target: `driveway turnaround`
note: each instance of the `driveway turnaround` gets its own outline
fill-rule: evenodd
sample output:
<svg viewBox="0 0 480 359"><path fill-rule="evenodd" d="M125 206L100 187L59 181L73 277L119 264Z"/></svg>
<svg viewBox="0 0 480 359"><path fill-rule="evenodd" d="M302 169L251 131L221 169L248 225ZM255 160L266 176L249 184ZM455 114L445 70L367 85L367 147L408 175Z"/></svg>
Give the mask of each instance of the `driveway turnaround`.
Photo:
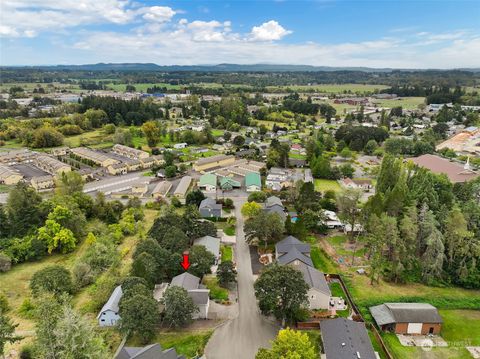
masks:
<svg viewBox="0 0 480 359"><path fill-rule="evenodd" d="M237 219L236 230L236 259L238 275L237 274L239 298L239 313L238 317L228 322L216 330L209 341L205 350L205 355L207 359L254 359L259 348L264 347L270 347L270 341L274 339L279 329L279 327L269 322L260 314L255 297L253 285L254 281L251 266L249 248L245 241L243 226L244 222L241 213L241 206L245 203L245 199L239 198L234 198L235 208L235 214Z"/></svg>

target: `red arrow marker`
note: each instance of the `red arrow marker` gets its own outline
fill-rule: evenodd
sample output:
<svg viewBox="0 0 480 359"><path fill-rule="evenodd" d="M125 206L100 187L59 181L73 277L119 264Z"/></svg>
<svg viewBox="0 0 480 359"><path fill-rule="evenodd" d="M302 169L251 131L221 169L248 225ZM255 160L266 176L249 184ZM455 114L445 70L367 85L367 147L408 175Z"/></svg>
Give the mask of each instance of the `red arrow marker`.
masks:
<svg viewBox="0 0 480 359"><path fill-rule="evenodd" d="M187 251L183 253L183 262L182 260L181 265L185 271L190 267L189 256L189 252Z"/></svg>

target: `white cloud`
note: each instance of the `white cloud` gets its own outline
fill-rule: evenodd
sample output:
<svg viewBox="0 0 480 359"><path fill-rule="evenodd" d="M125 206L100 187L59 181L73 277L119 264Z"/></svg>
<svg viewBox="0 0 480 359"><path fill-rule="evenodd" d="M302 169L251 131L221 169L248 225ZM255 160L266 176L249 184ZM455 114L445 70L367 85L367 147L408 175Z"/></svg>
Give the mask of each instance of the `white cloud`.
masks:
<svg viewBox="0 0 480 359"><path fill-rule="evenodd" d="M154 7L147 8L143 17L145 20L157 22L166 22L171 20L171 19L176 13L173 9L169 7L159 6L152 6Z"/></svg>
<svg viewBox="0 0 480 359"><path fill-rule="evenodd" d="M254 26L251 31L251 39L254 41L268 41L279 40L285 36L292 33L292 31L287 30L283 27L275 20L271 20L266 22L259 26Z"/></svg>

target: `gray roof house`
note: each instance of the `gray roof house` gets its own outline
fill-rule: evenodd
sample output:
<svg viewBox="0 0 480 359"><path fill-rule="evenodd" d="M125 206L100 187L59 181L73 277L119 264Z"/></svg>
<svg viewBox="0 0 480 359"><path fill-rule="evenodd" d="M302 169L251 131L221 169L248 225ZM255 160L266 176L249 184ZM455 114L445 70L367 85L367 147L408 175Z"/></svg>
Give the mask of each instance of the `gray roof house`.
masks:
<svg viewBox="0 0 480 359"><path fill-rule="evenodd" d="M117 352L114 359L183 359L186 357L178 355L174 348L163 350L160 344L153 344L143 347L128 347L122 346Z"/></svg>
<svg viewBox="0 0 480 359"><path fill-rule="evenodd" d="M282 255L285 254L291 250L291 249L296 248L302 253L303 253L309 256L310 252L310 245L306 243L302 242L295 237L293 236L288 236L276 244L275 249L277 258Z"/></svg>
<svg viewBox="0 0 480 359"><path fill-rule="evenodd" d="M199 208L200 215L204 218L215 217L221 217L222 213L222 206L221 204L217 204L215 200L211 198L206 198L200 203Z"/></svg>
<svg viewBox="0 0 480 359"><path fill-rule="evenodd" d="M169 286L178 286L184 288L192 299L194 303L198 308L198 312L193 315L195 319L199 318L206 319L208 318L209 304L209 296L210 290L206 288L200 284L200 278L197 277L187 272L184 273L173 278Z"/></svg>
<svg viewBox="0 0 480 359"><path fill-rule="evenodd" d="M293 247L290 251L284 254L279 257L277 257L277 262L282 265L289 265L294 266L297 270L298 268L297 267L304 265L308 266L313 267L313 263L310 257L301 252L295 247Z"/></svg>
<svg viewBox="0 0 480 359"><path fill-rule="evenodd" d="M282 203L281 199L275 196L271 196L269 197L268 197L264 205L264 211L268 213L278 213L285 222L287 215L285 212L285 209Z"/></svg>
<svg viewBox="0 0 480 359"><path fill-rule="evenodd" d="M308 284L309 288L307 295L308 296L309 306L310 309L329 309L330 307L331 293L330 288L323 273L312 267L307 265L301 265L296 268L302 273L305 282Z"/></svg>
<svg viewBox="0 0 480 359"><path fill-rule="evenodd" d="M107 302L106 302L97 316L98 323L100 327L109 326L115 326L120 319L119 312L119 303L123 295L123 292L121 286L117 286L112 293L110 297Z"/></svg>
<svg viewBox="0 0 480 359"><path fill-rule="evenodd" d="M215 237L210 236L206 235L208 236L201 237L194 240L193 244L196 245L204 245L207 250L208 251L214 255L217 260L220 256L220 239Z"/></svg>
<svg viewBox="0 0 480 359"><path fill-rule="evenodd" d="M338 318L320 321L321 336L326 359L376 359L376 355L370 340L364 323L357 322L343 318Z"/></svg>

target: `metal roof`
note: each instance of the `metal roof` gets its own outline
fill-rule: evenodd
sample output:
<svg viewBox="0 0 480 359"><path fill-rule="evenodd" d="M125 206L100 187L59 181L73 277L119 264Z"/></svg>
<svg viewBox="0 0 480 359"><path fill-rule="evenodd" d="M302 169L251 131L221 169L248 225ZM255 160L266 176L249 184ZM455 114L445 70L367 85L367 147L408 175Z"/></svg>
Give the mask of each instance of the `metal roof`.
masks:
<svg viewBox="0 0 480 359"><path fill-rule="evenodd" d="M370 307L370 311L378 326L394 323L442 323L443 321L436 308L430 304L426 303L386 303L381 305Z"/></svg>
<svg viewBox="0 0 480 359"><path fill-rule="evenodd" d="M261 187L261 178L259 174L259 173L254 172L250 172L245 175L245 184L247 187L253 185L257 185L255 186Z"/></svg>
<svg viewBox="0 0 480 359"><path fill-rule="evenodd" d="M192 177L188 176L184 176L180 181L177 187L174 192L174 194L185 195L192 181Z"/></svg>
<svg viewBox="0 0 480 359"><path fill-rule="evenodd" d="M203 175L202 175L199 180L199 186L202 187L207 185L216 186L217 184L217 177L215 174L207 173Z"/></svg>
<svg viewBox="0 0 480 359"><path fill-rule="evenodd" d="M364 323L357 322L343 318L334 319L324 320L320 322L320 327L324 351L328 359L377 359Z"/></svg>
<svg viewBox="0 0 480 359"><path fill-rule="evenodd" d="M123 295L123 292L121 286L117 286L112 293L110 297L106 303L105 303L97 317L97 318L104 312L110 310L116 313L118 313L119 309L119 303Z"/></svg>

